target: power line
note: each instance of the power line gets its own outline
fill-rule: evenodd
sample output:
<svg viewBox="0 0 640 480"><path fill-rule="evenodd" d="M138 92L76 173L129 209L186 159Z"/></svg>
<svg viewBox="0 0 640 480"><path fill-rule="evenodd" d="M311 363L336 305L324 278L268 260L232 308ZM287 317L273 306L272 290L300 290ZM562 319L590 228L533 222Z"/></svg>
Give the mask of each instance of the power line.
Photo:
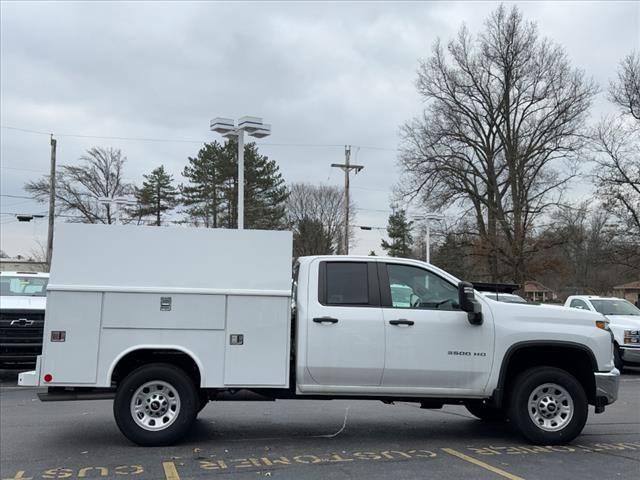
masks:
<svg viewBox="0 0 640 480"><path fill-rule="evenodd" d="M47 173L49 173L43 170L27 169L28 168L13 167L1 166L2 169L7 170L24 171L38 173L42 174Z"/></svg>
<svg viewBox="0 0 640 480"><path fill-rule="evenodd" d="M0 197L4 197L20 199L23 199L36 200L32 197L27 196L23 196L4 194L0 194Z"/></svg>
<svg viewBox="0 0 640 480"><path fill-rule="evenodd" d="M95 135L68 133L58 133L46 132L18 127L1 125L0 128L5 129L19 131L28 133L51 136L52 134L58 137L81 138L130 141L170 143L195 143L200 144L210 142L212 139L176 139L162 138L117 136ZM261 143L257 144L261 146L278 147L309 148L343 148L344 144L318 143ZM398 148L379 146L357 146L357 148L362 149L386 151L398 151Z"/></svg>
<svg viewBox="0 0 640 480"><path fill-rule="evenodd" d="M27 133L40 134L49 136L52 133L44 132L17 127L7 126L0 126L0 128L25 132Z"/></svg>

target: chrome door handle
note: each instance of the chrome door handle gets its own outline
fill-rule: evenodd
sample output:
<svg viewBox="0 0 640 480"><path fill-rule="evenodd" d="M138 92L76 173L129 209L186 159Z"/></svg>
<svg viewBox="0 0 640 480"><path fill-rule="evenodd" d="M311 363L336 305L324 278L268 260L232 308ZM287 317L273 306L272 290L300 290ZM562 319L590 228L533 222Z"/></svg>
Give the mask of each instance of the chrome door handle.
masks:
<svg viewBox="0 0 640 480"><path fill-rule="evenodd" d="M400 319L396 320L391 320L390 319L389 324L398 326L399 325L405 325L410 326L414 325L415 322L411 320L403 319Z"/></svg>

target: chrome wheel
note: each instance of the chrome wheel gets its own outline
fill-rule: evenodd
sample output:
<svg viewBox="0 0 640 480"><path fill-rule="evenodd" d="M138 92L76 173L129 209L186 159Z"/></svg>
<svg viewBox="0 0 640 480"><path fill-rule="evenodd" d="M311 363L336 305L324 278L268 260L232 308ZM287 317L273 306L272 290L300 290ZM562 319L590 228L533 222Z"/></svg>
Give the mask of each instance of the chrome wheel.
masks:
<svg viewBox="0 0 640 480"><path fill-rule="evenodd" d="M146 430L153 431L157 431L162 430L170 426L176 419L180 411L180 398L175 388L167 382L157 380L148 382L139 387L134 394L131 400L130 409L131 415L137 425Z"/></svg>
<svg viewBox="0 0 640 480"><path fill-rule="evenodd" d="M551 432L561 430L571 421L574 411L574 403L569 393L562 387L553 383L546 383L535 388L529 396L528 405L529 416L536 426L545 431Z"/></svg>

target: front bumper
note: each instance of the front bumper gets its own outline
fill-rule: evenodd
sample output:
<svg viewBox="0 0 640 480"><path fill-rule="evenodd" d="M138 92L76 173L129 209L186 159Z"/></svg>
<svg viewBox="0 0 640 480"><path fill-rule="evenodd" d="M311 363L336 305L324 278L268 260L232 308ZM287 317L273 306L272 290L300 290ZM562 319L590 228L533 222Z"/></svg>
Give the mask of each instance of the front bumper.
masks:
<svg viewBox="0 0 640 480"><path fill-rule="evenodd" d="M624 363L640 363L640 347L626 347L622 346L620 348L619 346L620 356Z"/></svg>
<svg viewBox="0 0 640 480"><path fill-rule="evenodd" d="M28 386L39 386L40 382L40 374L41 356L36 357L36 365L35 370L23 372L18 374L18 385L27 387Z"/></svg>
<svg viewBox="0 0 640 480"><path fill-rule="evenodd" d="M596 406L604 406L613 403L617 400L619 387L620 373L618 369L614 368L609 372L598 372L594 373L596 390Z"/></svg>

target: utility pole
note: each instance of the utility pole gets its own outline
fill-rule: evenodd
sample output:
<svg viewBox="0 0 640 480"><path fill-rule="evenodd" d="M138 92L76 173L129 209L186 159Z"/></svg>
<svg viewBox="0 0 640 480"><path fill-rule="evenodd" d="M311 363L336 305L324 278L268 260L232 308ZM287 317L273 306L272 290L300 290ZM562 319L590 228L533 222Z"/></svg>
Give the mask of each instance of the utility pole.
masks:
<svg viewBox="0 0 640 480"><path fill-rule="evenodd" d="M48 227L47 250L46 261L49 269L51 268L51 264L53 244L54 216L55 218L55 192L56 182L55 178L56 170L56 153L57 141L51 133L50 142L50 192L49 199L48 222Z"/></svg>
<svg viewBox="0 0 640 480"><path fill-rule="evenodd" d="M345 164L331 164L331 167L339 168L343 170L345 175L345 191L344 191L345 207L344 242L344 253L349 254L349 213L350 208L349 191L350 171L354 170L356 174L365 167L361 165L354 165L350 164L351 146L349 145L345 145Z"/></svg>

